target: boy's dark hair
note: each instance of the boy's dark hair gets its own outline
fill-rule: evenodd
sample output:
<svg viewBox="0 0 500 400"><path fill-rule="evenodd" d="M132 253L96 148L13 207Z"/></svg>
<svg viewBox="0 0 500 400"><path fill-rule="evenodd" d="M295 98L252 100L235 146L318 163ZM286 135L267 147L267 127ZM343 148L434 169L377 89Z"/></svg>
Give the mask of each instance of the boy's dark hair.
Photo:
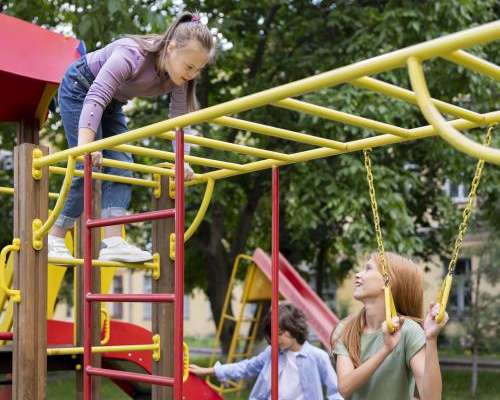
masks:
<svg viewBox="0 0 500 400"><path fill-rule="evenodd" d="M289 303L280 303L278 310L279 310L279 315L278 322L279 330L289 332L292 337L297 340L298 344L302 344L306 341L308 334L308 327L305 315L301 310ZM264 336L270 343L271 333L271 310L269 310L263 325Z"/></svg>

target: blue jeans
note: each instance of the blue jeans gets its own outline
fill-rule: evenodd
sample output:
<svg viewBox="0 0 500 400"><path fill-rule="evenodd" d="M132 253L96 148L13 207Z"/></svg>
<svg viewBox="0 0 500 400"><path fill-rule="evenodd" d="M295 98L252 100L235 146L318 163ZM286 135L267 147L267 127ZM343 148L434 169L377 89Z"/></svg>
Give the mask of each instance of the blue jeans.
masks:
<svg viewBox="0 0 500 400"><path fill-rule="evenodd" d="M84 100L90 86L95 78L87 65L85 56L71 65L65 74L58 91L58 97L63 126L69 147L75 147L78 143L78 126ZM104 181L102 182L101 217L108 217L125 215L131 199L131 186L126 184ZM83 213L83 177L75 177L72 182L70 190L62 212L55 222L56 226L66 229L72 228L76 219ZM128 130L125 116L122 109L123 103L113 99L104 111L95 140L123 133ZM133 162L132 154L103 149L103 157L126 162ZM132 171L115 168L105 167L103 173L132 177ZM83 165L79 163L76 168L83 169Z"/></svg>

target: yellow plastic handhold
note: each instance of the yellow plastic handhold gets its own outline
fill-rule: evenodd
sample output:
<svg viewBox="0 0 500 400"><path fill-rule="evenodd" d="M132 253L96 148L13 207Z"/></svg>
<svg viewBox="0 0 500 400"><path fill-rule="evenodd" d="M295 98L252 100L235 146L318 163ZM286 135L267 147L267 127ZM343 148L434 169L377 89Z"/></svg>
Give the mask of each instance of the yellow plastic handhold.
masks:
<svg viewBox="0 0 500 400"><path fill-rule="evenodd" d="M441 287L440 292L438 296L438 302L440 306L438 314L436 317L436 322L440 323L443 321L445 314L451 288L453 279L453 276L448 273Z"/></svg>
<svg viewBox="0 0 500 400"><path fill-rule="evenodd" d="M175 180L173 179L169 179L169 196L171 199L175 199Z"/></svg>
<svg viewBox="0 0 500 400"><path fill-rule="evenodd" d="M189 376L189 362L190 364L189 349L187 343L183 342L183 382L186 382Z"/></svg>
<svg viewBox="0 0 500 400"><path fill-rule="evenodd" d="M162 188L161 187L161 176L162 175L154 173L156 174L153 174L153 179L156 183L158 185L154 188L153 193L154 197L158 199L159 198L161 197Z"/></svg>
<svg viewBox="0 0 500 400"><path fill-rule="evenodd" d="M395 327L392 320L393 317L397 316L397 314L390 286L385 286L384 289L385 310L385 314L387 326L389 332L392 333L395 331Z"/></svg>
<svg viewBox="0 0 500 400"><path fill-rule="evenodd" d="M159 334L154 334L152 340L153 338L153 343L155 346L155 348L153 350L152 357L153 361L157 361L156 362L160 361L161 353L161 339Z"/></svg>
<svg viewBox="0 0 500 400"><path fill-rule="evenodd" d="M173 234L170 234L170 258L173 260L175 260L175 233L171 233Z"/></svg>
<svg viewBox="0 0 500 400"><path fill-rule="evenodd" d="M42 238L38 235L36 233L42 228L43 224L42 220L37 218L33 220L32 225L33 238L32 241L33 248L36 250L41 250L43 247L43 242Z"/></svg>
<svg viewBox="0 0 500 400"><path fill-rule="evenodd" d="M33 179L38 180L40 180L42 176L42 173L41 168L42 167L36 168L33 162L32 169L32 175ZM40 149L36 148L35 150L34 148L32 155L33 161L36 159L41 158L43 155L42 151Z"/></svg>
<svg viewBox="0 0 500 400"><path fill-rule="evenodd" d="M101 308L101 313L103 317L102 324L104 332L104 336L102 340L100 342L101 345L107 345L110 339L110 328L111 320L109 312L105 307Z"/></svg>
<svg viewBox="0 0 500 400"><path fill-rule="evenodd" d="M153 254L153 260L152 265L153 263L152 275L153 279L158 280L160 277L160 254L157 252Z"/></svg>

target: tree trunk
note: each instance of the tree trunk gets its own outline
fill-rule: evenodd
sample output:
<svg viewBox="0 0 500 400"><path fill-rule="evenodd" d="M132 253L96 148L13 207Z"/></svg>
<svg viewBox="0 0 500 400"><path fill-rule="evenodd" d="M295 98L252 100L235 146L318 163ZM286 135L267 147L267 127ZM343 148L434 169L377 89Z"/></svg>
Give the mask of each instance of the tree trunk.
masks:
<svg viewBox="0 0 500 400"><path fill-rule="evenodd" d="M266 186L257 175L249 185L247 201L241 210L239 219L237 232L231 241L231 247L228 252L221 243L225 237L224 224L224 209L222 204L218 203L214 203L212 207L212 221L209 231L209 240L207 244L208 249L207 278L207 293L210 303L215 326L217 327L220 320L231 273L232 264L236 256L240 253L244 251L247 239L251 229L253 217L258 206L258 203L264 191ZM226 355L229 348L235 323L229 322L225 324L221 337L221 344L222 350ZM228 314L233 315L231 307L229 307Z"/></svg>
<svg viewBox="0 0 500 400"><path fill-rule="evenodd" d="M219 203L215 203L212 208L212 215L213 219L210 228L210 234L208 246L207 281L207 294L210 304L215 325L217 327L222 314L225 296L229 281L230 273L229 266L231 260L227 260L228 256L226 251L222 245L222 240L224 237L224 215L222 207ZM227 354L231 338L231 333L233 329L233 324L225 324L221 337L221 343L223 352ZM232 315L231 307L227 312Z"/></svg>
<svg viewBox="0 0 500 400"><path fill-rule="evenodd" d="M321 242L316 264L316 280L315 285L318 296L322 298L323 296L323 290L325 282L325 263L327 247L327 243Z"/></svg>
<svg viewBox="0 0 500 400"><path fill-rule="evenodd" d="M476 273L475 283L473 287L472 312L472 349L472 367L471 388L470 386L471 395L475 398L477 389L478 373L478 363L479 351L481 336L480 326L479 325L480 319L479 315L480 311L480 290L481 272L481 268L477 268L475 273Z"/></svg>
<svg viewBox="0 0 500 400"><path fill-rule="evenodd" d="M470 389L472 397L475 398L477 389L478 364L478 349L477 345L474 345L472 351L472 368L471 387Z"/></svg>

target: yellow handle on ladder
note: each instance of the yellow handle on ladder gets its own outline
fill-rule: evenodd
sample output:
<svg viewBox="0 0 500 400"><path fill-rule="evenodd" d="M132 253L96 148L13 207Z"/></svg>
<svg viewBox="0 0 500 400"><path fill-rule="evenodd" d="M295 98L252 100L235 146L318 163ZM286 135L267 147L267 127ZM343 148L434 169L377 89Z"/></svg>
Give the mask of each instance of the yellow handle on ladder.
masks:
<svg viewBox="0 0 500 400"><path fill-rule="evenodd" d="M102 340L100 342L101 345L107 345L110 339L110 316L109 311L105 308L101 308L101 313L104 317L102 323L103 328L104 332L104 336Z"/></svg>
<svg viewBox="0 0 500 400"><path fill-rule="evenodd" d="M189 368L190 362L189 353L189 349L188 345L184 342L183 343L183 382L186 382L189 376Z"/></svg>

